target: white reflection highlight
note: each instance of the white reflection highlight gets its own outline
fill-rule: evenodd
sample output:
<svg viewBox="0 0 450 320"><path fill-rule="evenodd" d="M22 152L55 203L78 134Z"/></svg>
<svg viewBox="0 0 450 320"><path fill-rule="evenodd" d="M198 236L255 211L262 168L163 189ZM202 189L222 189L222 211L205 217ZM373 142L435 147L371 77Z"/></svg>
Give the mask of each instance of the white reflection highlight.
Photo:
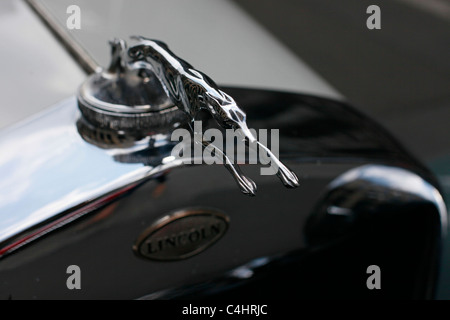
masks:
<svg viewBox="0 0 450 320"><path fill-rule="evenodd" d="M81 203L88 202L138 180L147 177L156 168L146 167L142 164L125 164L117 162L105 151L87 143L79 135L75 125L78 112L75 99L71 98L59 104L55 107L23 123L3 132L0 141L0 242ZM171 163L164 165L170 167Z"/></svg>

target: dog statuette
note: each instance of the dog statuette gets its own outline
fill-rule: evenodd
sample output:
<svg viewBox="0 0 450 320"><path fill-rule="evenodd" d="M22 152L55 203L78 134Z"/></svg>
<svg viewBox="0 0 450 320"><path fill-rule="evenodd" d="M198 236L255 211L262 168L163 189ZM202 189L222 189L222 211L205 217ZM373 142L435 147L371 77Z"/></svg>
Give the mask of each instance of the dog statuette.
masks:
<svg viewBox="0 0 450 320"><path fill-rule="evenodd" d="M214 81L203 73L195 69L188 63L172 53L166 44L160 41L148 39L140 36L131 37L138 43L128 48L124 40L117 40L111 41L112 51L112 60L108 72L118 74L131 74L154 75L160 83L162 95L180 110L187 115L191 122L190 127L193 132L193 123L199 111L206 110L220 126L226 129L233 129L240 133L249 148L264 150L271 161L277 175L286 187L295 188L300 184L294 172L288 168L265 146L258 141L249 129L246 122L246 115L238 106L232 97L220 90ZM255 195L256 189L256 184L242 173L238 165L234 165L227 155L210 141L196 141L206 147L214 148L215 155L223 158L224 164L237 182L242 192L249 195Z"/></svg>

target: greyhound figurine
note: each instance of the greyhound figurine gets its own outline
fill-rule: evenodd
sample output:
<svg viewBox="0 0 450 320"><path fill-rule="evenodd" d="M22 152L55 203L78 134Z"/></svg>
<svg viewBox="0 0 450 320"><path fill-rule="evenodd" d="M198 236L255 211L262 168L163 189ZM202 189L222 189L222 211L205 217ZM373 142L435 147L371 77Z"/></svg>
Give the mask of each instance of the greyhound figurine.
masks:
<svg viewBox="0 0 450 320"><path fill-rule="evenodd" d="M220 90L214 81L203 73L195 69L188 63L172 53L166 44L160 41L153 40L138 36L133 36L139 43L128 49L128 57L136 67L146 68L150 67L164 88L168 96L176 106L185 112L193 122L200 110L207 110L222 128L239 129L249 147L256 148L260 146L267 154L277 169L276 173L285 186L292 188L299 186L299 181L294 172L289 169L266 147L258 142L247 126L246 115L238 106L232 97ZM222 156L225 161L225 165L240 186L242 192L249 195L255 195L256 185L252 180L243 175L238 166L234 166L228 156L210 142L202 140L203 147L211 146L216 151L216 155ZM117 42L119 46L123 47L123 43Z"/></svg>

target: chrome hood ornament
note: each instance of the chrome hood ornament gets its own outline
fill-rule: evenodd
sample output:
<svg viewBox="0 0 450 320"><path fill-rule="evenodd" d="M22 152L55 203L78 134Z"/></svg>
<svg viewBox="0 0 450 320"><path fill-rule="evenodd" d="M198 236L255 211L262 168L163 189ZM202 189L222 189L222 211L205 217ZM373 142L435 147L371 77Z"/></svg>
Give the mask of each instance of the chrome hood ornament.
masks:
<svg viewBox="0 0 450 320"><path fill-rule="evenodd" d="M249 129L246 122L246 114L239 107L233 98L221 90L212 79L172 53L166 44L160 41L134 36L137 43L129 48L123 40L115 40L111 42L112 50L112 60L109 69L93 75L81 86L78 95L80 109L88 121L101 127L116 130L130 130L144 134L150 131L173 129L175 124L183 121L188 122L190 129L194 132L193 123L201 110L208 112L222 128L238 130L249 148L263 150L275 166L277 175L286 187L294 188L300 185L296 174L288 168L265 146L258 141ZM230 158L213 143L202 139L195 142L214 149L216 155L223 158L224 164L236 181L244 194L256 195L256 184L242 173L238 165L234 165Z"/></svg>
<svg viewBox="0 0 450 320"><path fill-rule="evenodd" d="M257 199L229 194L237 191L233 180L223 178L223 167L202 165L182 168L184 163L172 158L173 142L170 138L180 125L189 134L189 122L195 117L194 106L206 111L199 115L209 125L217 123L206 112L225 110L222 117L226 120L237 105L200 73L180 63L161 45L149 40L139 40L138 44L128 49L123 41L113 41L114 59L109 69L91 75L80 88L78 99L71 97L34 117L0 133L0 276L0 297L52 299L71 296L60 277L46 276L63 272L60 267L74 264L90 267L85 274L92 290L81 290L82 298L136 298L148 294L185 299L223 296L231 288L267 278L265 272L285 272L287 267L298 277L298 267L304 266L306 252L312 252L323 261L338 261L346 251L341 271L363 270L366 258L355 257L354 252L374 253L382 265L394 267L406 261L425 261L414 268L398 270L398 276L415 284L405 291L402 285L391 289L386 296L399 292L405 297L418 298L430 297L435 288L436 274L447 223L446 207L434 176L410 155L382 128L343 102L301 94L238 88L226 89L250 116L259 114L259 119L250 125L256 129L278 128L283 132L280 153L283 158L289 154L291 168L304 171L304 188L287 193L273 177L260 177L258 183L264 183L263 193ZM245 177L234 174L244 192L254 186ZM190 258L194 260L162 266L155 262ZM313 257L301 278L310 277L309 270L316 267ZM309 281L311 285L298 294L309 296L317 281ZM118 288L129 288L124 292L111 292L110 278ZM181 83L197 88L196 95L182 86L168 86ZM333 284L339 295L344 281L338 279ZM347 289L360 296L361 286L357 285ZM238 124L245 123L245 113L234 112L240 116ZM290 130L313 126L318 130ZM230 171L238 173L239 168L229 164ZM156 54L163 54L163 60L155 62ZM34 279L39 273L44 275L39 283ZM236 122L225 122L225 126L237 126ZM201 150L203 145L200 141L193 146ZM103 270L111 271L102 278Z"/></svg>

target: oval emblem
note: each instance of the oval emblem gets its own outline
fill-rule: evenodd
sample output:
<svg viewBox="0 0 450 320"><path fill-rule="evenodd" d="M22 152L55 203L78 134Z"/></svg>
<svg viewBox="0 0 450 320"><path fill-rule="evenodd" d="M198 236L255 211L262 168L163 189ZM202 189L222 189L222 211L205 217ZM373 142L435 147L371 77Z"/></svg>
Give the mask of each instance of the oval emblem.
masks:
<svg viewBox="0 0 450 320"><path fill-rule="evenodd" d="M203 251L216 242L224 235L228 228L229 218L221 212L209 209L188 209L173 213L162 218L157 221L144 232L138 239L133 247L135 253L139 256L149 259L162 261L179 260L188 258L197 254Z"/></svg>

